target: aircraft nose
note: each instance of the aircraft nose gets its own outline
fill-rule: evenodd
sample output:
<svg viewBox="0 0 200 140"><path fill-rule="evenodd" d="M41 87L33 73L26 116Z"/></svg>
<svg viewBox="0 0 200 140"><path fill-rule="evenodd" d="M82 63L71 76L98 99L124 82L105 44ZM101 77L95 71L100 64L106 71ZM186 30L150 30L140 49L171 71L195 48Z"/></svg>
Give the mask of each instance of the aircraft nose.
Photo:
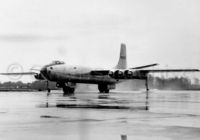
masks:
<svg viewBox="0 0 200 140"><path fill-rule="evenodd" d="M50 80L51 76L51 66L50 68L47 66L46 66L42 68L40 72L45 78L46 79Z"/></svg>
<svg viewBox="0 0 200 140"><path fill-rule="evenodd" d="M40 73L46 77L47 73L47 67L43 67L40 72Z"/></svg>

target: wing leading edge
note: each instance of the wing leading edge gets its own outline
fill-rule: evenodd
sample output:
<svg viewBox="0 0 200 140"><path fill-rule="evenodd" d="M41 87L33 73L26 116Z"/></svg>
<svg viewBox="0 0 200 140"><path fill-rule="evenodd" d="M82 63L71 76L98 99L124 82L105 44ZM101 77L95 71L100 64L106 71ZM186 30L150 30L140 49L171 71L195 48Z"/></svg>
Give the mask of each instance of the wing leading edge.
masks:
<svg viewBox="0 0 200 140"><path fill-rule="evenodd" d="M156 63L152 64L136 67L130 68L131 69L141 69L151 67L159 65Z"/></svg>
<svg viewBox="0 0 200 140"><path fill-rule="evenodd" d="M148 75L146 74L153 73L161 73L174 72L172 73L179 72L199 72L199 69L128 69L126 70L120 71L125 74L121 74L124 75L122 79L123 79L128 76L125 76L127 71L130 71L130 74L133 74L132 75L132 76L130 75L129 77L130 80L130 76L131 77L132 77L131 79L133 79L138 76L140 77L142 75L146 77ZM116 68L116 70L112 71L114 70L110 71L112 70L92 70L90 74L93 75L103 76L112 74L113 72L113 74L118 72L121 70L117 70ZM115 78L119 79L116 77L111 76L111 77Z"/></svg>
<svg viewBox="0 0 200 140"><path fill-rule="evenodd" d="M146 73L156 73L171 72L197 72L200 70L198 69L143 69L141 70L136 70L137 72Z"/></svg>
<svg viewBox="0 0 200 140"><path fill-rule="evenodd" d="M39 73L33 72L17 72L15 73L0 73L0 75L34 75Z"/></svg>

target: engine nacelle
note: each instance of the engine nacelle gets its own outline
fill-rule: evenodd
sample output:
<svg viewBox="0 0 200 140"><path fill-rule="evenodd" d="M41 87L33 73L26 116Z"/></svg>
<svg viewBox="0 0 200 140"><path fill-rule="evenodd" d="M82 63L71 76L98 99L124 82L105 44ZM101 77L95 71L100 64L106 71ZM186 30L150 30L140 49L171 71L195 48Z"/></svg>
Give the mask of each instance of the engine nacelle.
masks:
<svg viewBox="0 0 200 140"><path fill-rule="evenodd" d="M114 78L114 72L113 71L109 71L108 75L113 78Z"/></svg>
<svg viewBox="0 0 200 140"><path fill-rule="evenodd" d="M124 73L125 77L128 78L132 78L133 74L133 72L129 70L125 70Z"/></svg>
<svg viewBox="0 0 200 140"><path fill-rule="evenodd" d="M124 72L120 70L116 70L114 73L114 77L117 78L123 78L124 76Z"/></svg>
<svg viewBox="0 0 200 140"><path fill-rule="evenodd" d="M45 80L41 74L39 73L40 74L35 74L34 77L38 80Z"/></svg>

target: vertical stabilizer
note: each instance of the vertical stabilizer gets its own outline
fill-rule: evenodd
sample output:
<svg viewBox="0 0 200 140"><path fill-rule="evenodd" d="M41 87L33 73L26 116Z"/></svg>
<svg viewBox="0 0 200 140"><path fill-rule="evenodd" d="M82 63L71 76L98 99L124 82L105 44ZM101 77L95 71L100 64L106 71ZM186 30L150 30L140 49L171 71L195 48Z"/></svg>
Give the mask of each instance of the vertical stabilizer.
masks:
<svg viewBox="0 0 200 140"><path fill-rule="evenodd" d="M126 51L126 45L122 43L121 46L120 53L120 57L118 63L115 68L116 69L126 69L127 68L127 64Z"/></svg>

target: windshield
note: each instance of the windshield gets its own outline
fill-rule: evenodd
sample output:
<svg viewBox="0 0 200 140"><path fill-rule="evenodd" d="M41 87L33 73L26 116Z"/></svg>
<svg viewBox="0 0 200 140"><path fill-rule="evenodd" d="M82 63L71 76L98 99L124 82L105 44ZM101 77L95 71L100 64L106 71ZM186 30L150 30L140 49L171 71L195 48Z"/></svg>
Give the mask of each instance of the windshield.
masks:
<svg viewBox="0 0 200 140"><path fill-rule="evenodd" d="M50 66L56 65L65 64L65 62L56 60L54 62L53 60L50 64L46 65L47 67Z"/></svg>
<svg viewBox="0 0 200 140"><path fill-rule="evenodd" d="M62 61L55 60L54 62L53 60L51 64L53 65L62 64L66 64Z"/></svg>

